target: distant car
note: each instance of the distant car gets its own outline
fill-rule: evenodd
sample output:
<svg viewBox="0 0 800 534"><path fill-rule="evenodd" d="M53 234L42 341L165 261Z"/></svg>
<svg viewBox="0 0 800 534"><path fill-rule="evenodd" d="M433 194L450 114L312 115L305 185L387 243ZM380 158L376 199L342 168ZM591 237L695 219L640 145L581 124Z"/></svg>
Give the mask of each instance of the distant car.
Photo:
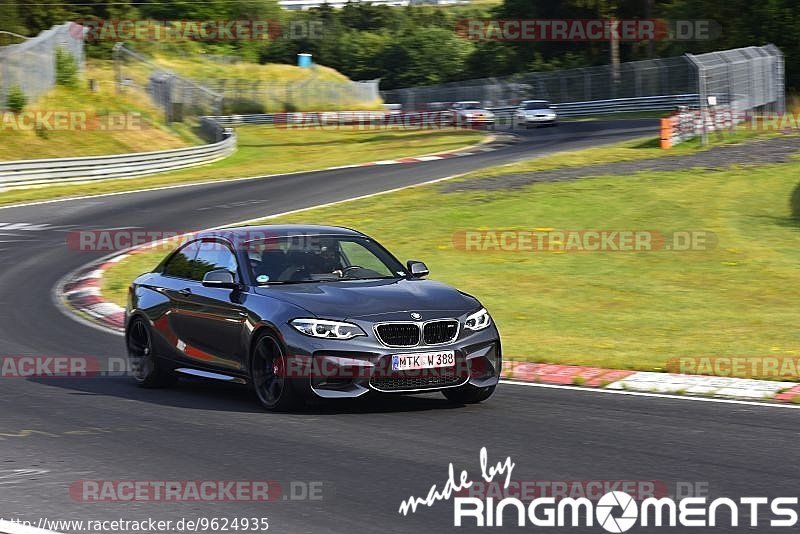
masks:
<svg viewBox="0 0 800 534"><path fill-rule="evenodd" d="M263 407L270 410L287 410L304 397L353 398L369 393L390 394L441 392L452 401L463 404L480 402L493 395L502 367L500 337L490 315L477 299L440 282L423 279L429 273L425 263L409 260L404 266L380 244L358 231L336 227L286 225L251 227L200 233L166 257L152 272L141 275L131 284L126 312L126 345L133 375L142 387L169 386L179 376L192 376L251 385Z"/></svg>
<svg viewBox="0 0 800 534"><path fill-rule="evenodd" d="M557 126L558 120L556 111L549 101L543 100L528 100L520 103L515 115L515 124L520 127Z"/></svg>
<svg viewBox="0 0 800 534"><path fill-rule="evenodd" d="M479 101L460 101L452 104L450 109L453 114L453 124L459 126L486 125L494 125L495 121L495 115L484 107Z"/></svg>

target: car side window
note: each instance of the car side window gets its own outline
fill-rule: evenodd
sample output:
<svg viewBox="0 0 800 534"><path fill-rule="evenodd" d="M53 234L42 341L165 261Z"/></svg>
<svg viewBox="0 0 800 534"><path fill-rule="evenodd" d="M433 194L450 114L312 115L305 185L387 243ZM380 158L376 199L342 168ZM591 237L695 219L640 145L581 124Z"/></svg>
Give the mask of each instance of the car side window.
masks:
<svg viewBox="0 0 800 534"><path fill-rule="evenodd" d="M199 248L197 242L192 242L185 245L172 256L163 269L163 274L168 276L191 279L192 277L193 264Z"/></svg>
<svg viewBox="0 0 800 534"><path fill-rule="evenodd" d="M233 252L225 243L218 241L203 241L200 245L197 255L194 261L195 268L192 274L195 280L202 281L205 274L213 270L222 269L226 269L234 274L234 278L238 280L238 266L236 258Z"/></svg>

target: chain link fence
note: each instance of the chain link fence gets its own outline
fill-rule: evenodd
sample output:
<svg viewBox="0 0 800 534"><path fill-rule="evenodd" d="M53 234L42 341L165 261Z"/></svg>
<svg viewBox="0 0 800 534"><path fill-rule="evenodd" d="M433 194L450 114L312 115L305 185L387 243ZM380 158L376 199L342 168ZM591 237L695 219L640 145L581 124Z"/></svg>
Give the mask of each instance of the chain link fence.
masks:
<svg viewBox="0 0 800 534"><path fill-rule="evenodd" d="M223 95L196 82L180 76L155 64L146 57L118 42L113 51L116 87L118 92L140 92L148 95L152 102L162 109L167 123L188 121L191 126L199 126L199 118L203 116L221 114L223 99Z"/></svg>
<svg viewBox="0 0 800 534"><path fill-rule="evenodd" d="M753 111L780 113L785 112L785 91L784 56L774 44L761 47L749 47L697 55L687 54L686 58L691 63L697 74L696 92L698 93L698 105L701 110L707 110L721 104L726 105L733 117L742 117ZM755 121L755 113L749 114Z"/></svg>
<svg viewBox="0 0 800 534"><path fill-rule="evenodd" d="M506 77L471 80L432 86L392 90L381 92L384 102L402 104L405 110L431 108L446 102L465 100L477 100L489 107L515 106L522 100L535 99L548 100L556 104L588 102L676 95L697 95L692 107L708 107L708 96L715 96L718 104L729 103L736 104L738 112L765 108L782 113L784 109L784 62L782 53L773 44L704 54L622 63L616 69L610 65L546 72L525 73Z"/></svg>
<svg viewBox="0 0 800 534"><path fill-rule="evenodd" d="M360 82L352 81L332 81L323 77L316 66L311 66L309 78L292 83L259 80L225 79L204 80L207 86L224 95L224 112L233 114L306 111L348 111L374 109L380 105L380 99L377 81Z"/></svg>
<svg viewBox="0 0 800 534"><path fill-rule="evenodd" d="M121 43L114 48L114 62L117 87L121 91L139 90L147 93L153 102L164 110L166 122L196 122L200 117L228 114L244 114L293 111L344 110L374 109L380 106L380 100L377 81L366 82L334 81L324 78L313 66L309 78L295 82L233 79L204 79L200 82L183 77L161 67L145 56Z"/></svg>
<svg viewBox="0 0 800 534"><path fill-rule="evenodd" d="M53 87L56 81L56 50L60 47L69 52L76 61L79 67L83 69L85 60L81 26L70 23L66 23L41 32L38 36L31 38L15 37L23 42L0 47L0 110L5 106L8 92L12 87L19 87L30 101L36 98Z"/></svg>

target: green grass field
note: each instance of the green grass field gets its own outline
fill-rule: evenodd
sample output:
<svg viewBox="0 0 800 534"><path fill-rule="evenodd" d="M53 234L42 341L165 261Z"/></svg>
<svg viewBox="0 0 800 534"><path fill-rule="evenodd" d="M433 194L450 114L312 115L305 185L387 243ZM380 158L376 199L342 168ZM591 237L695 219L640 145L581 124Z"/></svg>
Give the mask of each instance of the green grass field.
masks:
<svg viewBox="0 0 800 534"><path fill-rule="evenodd" d="M0 193L0 205L54 198L105 193L229 178L266 175L317 169L342 165L420 155L457 149L480 142L486 134L470 130L361 130L350 127L339 129L283 129L270 126L243 126L237 128L238 140L238 151L226 159L210 164L148 177L89 182L12 190Z"/></svg>
<svg viewBox="0 0 800 534"><path fill-rule="evenodd" d="M797 194L800 161L757 168L731 168L720 171L693 170L535 185L521 190L441 193L438 185L418 187L355 202L345 210L338 206L313 209L279 219L283 221L353 226L378 239L403 260L411 257L425 260L432 271L431 277L454 285L479 297L492 313L502 333L506 356L515 359L643 370L664 370L669 359L684 356L755 356L800 354L797 332L800 279L797 266L800 262L800 220L792 217L789 197ZM702 230L716 233L718 244L712 250L684 252L587 252L581 253L464 251L454 247L454 234L465 229L643 229L663 231ZM136 274L150 269L164 253L138 255L107 272L103 293L122 304L125 287ZM607 149L595 149L524 163L530 166L582 161L598 150L648 153L647 144L638 150L628 143Z"/></svg>

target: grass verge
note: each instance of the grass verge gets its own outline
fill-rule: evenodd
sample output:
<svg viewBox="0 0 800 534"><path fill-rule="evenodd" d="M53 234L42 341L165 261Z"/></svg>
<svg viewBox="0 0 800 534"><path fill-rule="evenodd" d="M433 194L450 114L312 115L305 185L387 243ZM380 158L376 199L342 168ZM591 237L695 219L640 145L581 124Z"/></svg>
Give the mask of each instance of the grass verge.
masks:
<svg viewBox="0 0 800 534"><path fill-rule="evenodd" d="M427 261L434 277L478 296L492 313L502 333L506 355L514 359L642 370L664 371L670 359L690 356L800 356L800 345L797 340L797 303L800 298L799 249L800 220L790 209L790 197L798 198L799 161L760 167L727 168L723 170L644 173L621 178L606 176L583 181L539 184L515 191L466 191L443 194L435 184L351 202L345 211L338 206L314 209L284 217L279 221L344 225L358 228L387 245L399 258L419 257ZM454 245L454 234L464 229L606 229L611 230L646 229L662 231L704 230L716 233L718 245L706 251L557 253L539 252L482 252L461 250ZM111 269L104 279L103 293L120 303L125 287L136 274L150 269L163 254L140 255ZM568 162L584 158L583 151L564 156ZM606 150L632 150L627 143ZM416 217L406 217L413 208Z"/></svg>

